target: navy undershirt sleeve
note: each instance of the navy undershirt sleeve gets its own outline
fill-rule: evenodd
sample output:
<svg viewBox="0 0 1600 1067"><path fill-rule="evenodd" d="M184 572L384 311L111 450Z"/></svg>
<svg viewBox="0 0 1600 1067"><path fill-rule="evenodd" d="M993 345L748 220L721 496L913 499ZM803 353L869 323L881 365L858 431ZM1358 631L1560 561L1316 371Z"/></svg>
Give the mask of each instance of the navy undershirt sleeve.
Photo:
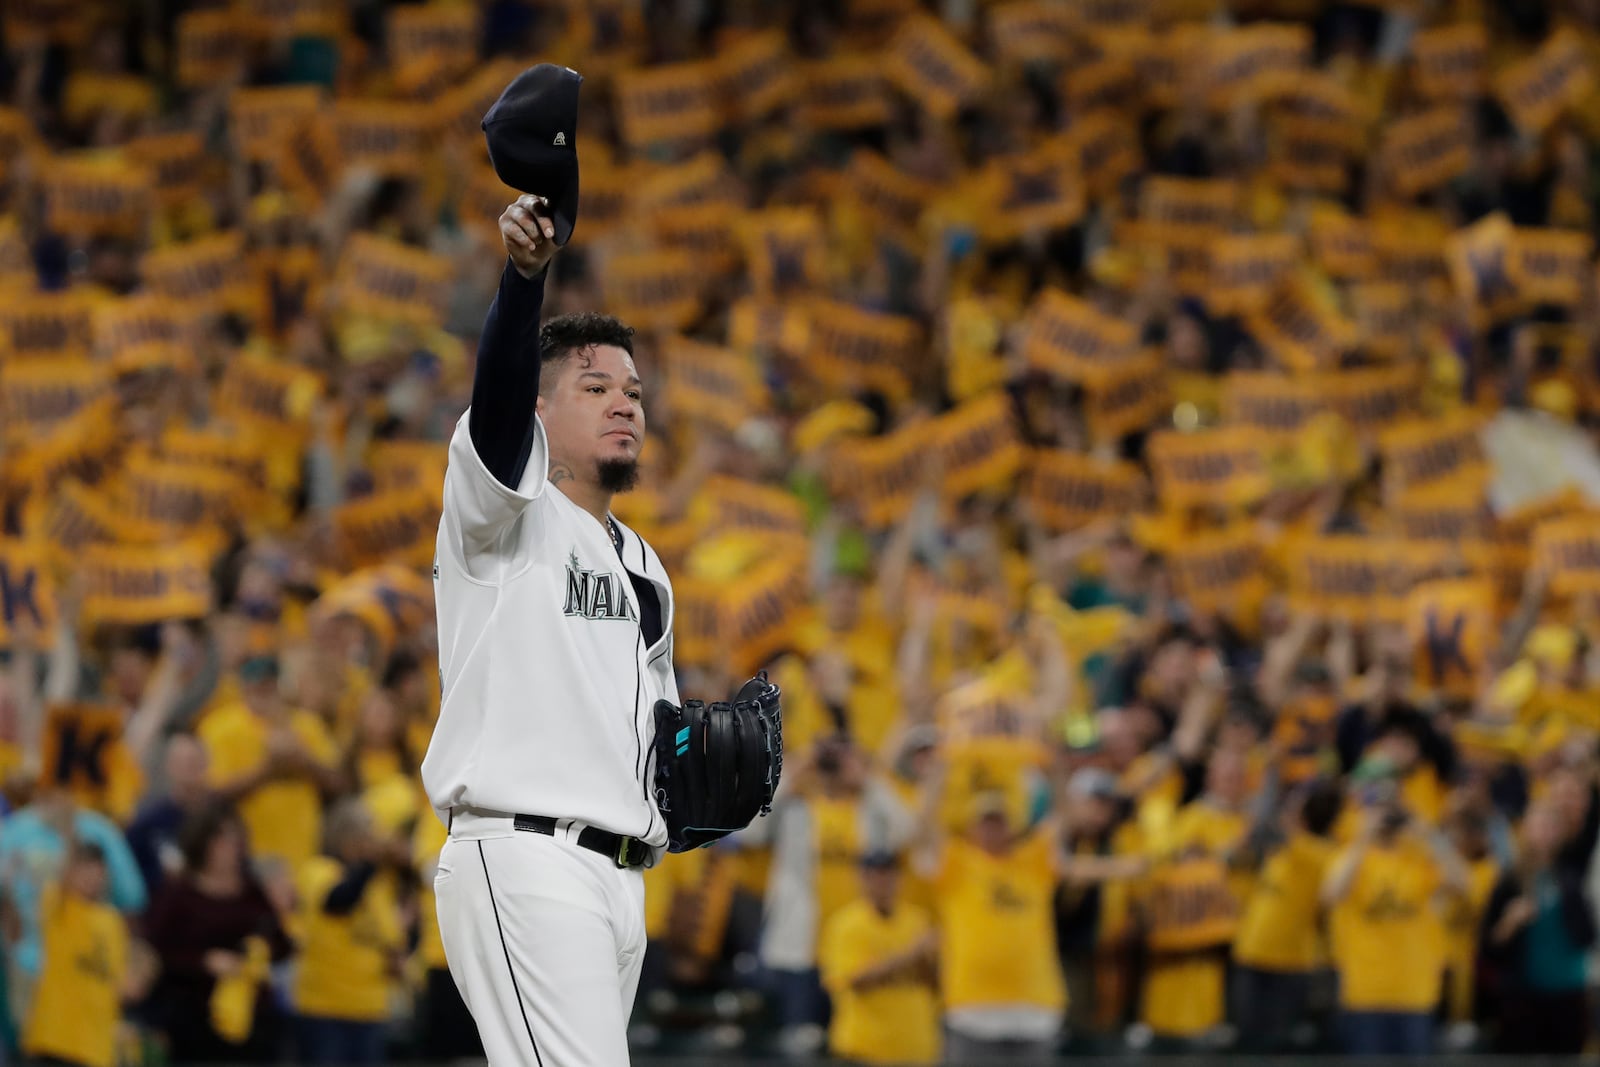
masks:
<svg viewBox="0 0 1600 1067"><path fill-rule="evenodd" d="M514 490L519 487L532 450L540 366L539 329L547 271L526 280L507 259L497 293L487 313L479 345L472 392L469 434L479 458L499 482Z"/></svg>

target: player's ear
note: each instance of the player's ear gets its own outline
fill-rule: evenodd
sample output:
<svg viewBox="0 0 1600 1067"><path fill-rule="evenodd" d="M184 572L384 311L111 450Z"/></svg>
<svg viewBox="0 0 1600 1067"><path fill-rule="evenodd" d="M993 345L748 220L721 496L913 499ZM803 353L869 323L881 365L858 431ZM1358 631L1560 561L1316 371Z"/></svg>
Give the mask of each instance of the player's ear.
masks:
<svg viewBox="0 0 1600 1067"><path fill-rule="evenodd" d="M545 399L542 391L537 395L536 402L536 415L542 416L545 406Z"/></svg>

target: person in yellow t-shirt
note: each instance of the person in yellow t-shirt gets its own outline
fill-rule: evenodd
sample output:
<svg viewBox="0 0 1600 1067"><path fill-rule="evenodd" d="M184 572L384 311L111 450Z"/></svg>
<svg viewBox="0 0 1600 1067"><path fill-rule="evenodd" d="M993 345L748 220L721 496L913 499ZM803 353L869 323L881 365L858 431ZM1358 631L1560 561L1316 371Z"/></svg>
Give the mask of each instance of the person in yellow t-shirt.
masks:
<svg viewBox="0 0 1600 1067"><path fill-rule="evenodd" d="M1020 837L1013 827L1004 793L981 793L971 801L969 830L966 836L942 841L937 818L946 770L943 764L930 778L924 805L920 865L933 879L940 906L940 987L943 995L948 1049L953 1059L982 1062L1004 1054L1025 1057L1049 1056L1055 1048L1065 1018L1067 995L1055 942L1054 899L1063 865L1058 824L1051 818Z"/></svg>
<svg viewBox="0 0 1600 1067"><path fill-rule="evenodd" d="M253 855L278 858L294 870L317 854L321 838L322 797L337 791L340 784L334 742L324 724L311 713L288 707L279 689L277 658L261 655L245 661L239 668L241 703L217 709L202 723L198 734L208 753L212 785L224 800L234 802L247 829Z"/></svg>
<svg viewBox="0 0 1600 1067"><path fill-rule="evenodd" d="M1336 849L1331 836L1344 797L1338 785L1320 781L1296 794L1285 816L1285 841L1266 861L1245 906L1233 947L1234 970L1231 991L1241 1050L1286 1053L1296 1046L1294 1028L1307 1020L1314 975L1327 964L1321 921L1320 890Z"/></svg>
<svg viewBox="0 0 1600 1067"><path fill-rule="evenodd" d="M105 856L96 845L82 841L74 843L58 884L46 887L41 901L42 965L22 1035L22 1051L32 1059L91 1067L114 1067L122 1003L140 993L128 985L130 945L126 922L116 909L103 902L108 882Z"/></svg>
<svg viewBox="0 0 1600 1067"><path fill-rule="evenodd" d="M929 913L900 899L900 858L891 852L871 851L861 858L863 895L838 910L824 927L819 952L821 979L834 1004L827 1043L834 1058L861 1064L934 1064L940 1059L940 1032L935 980L935 934Z"/></svg>
<svg viewBox="0 0 1600 1067"><path fill-rule="evenodd" d="M1366 813L1356 841L1336 858L1323 885L1322 902L1330 911L1330 949L1339 980L1340 1023L1347 1052L1353 1055L1425 1055L1433 1050L1434 1012L1440 1002L1446 961L1440 909L1442 896L1466 894L1469 879L1464 865L1444 837L1418 826L1394 791Z"/></svg>
<svg viewBox="0 0 1600 1067"><path fill-rule="evenodd" d="M293 992L300 1062L315 1064L375 1064L385 1061L385 1028L393 987L403 968L407 924L389 878L381 877L385 866L409 867L410 843L377 835L369 812L357 797L343 800L329 813L327 834L330 855L316 857L301 866L298 877L300 908L300 953Z"/></svg>
<svg viewBox="0 0 1600 1067"><path fill-rule="evenodd" d="M1492 892L1501 874L1501 864L1491 852L1488 821L1475 811L1457 811L1447 820L1446 831L1466 867L1468 880L1467 892L1448 901L1443 920L1447 959L1446 1012L1451 1023L1470 1023L1475 1016L1477 961L1482 920Z"/></svg>
<svg viewBox="0 0 1600 1067"><path fill-rule="evenodd" d="M422 1001L415 1009L422 1033L421 1056L431 1062L484 1057L475 1024L449 971L438 923L433 887L438 858L448 835L445 825L429 811L418 819L412 838L412 856L420 887L417 906L419 931L416 953L424 972Z"/></svg>

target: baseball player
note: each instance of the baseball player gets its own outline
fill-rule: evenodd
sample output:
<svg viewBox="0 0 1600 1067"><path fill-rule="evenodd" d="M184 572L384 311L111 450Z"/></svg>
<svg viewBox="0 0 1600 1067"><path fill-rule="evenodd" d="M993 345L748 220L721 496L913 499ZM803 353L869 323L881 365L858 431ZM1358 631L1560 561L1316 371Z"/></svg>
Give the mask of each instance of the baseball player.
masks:
<svg viewBox="0 0 1600 1067"><path fill-rule="evenodd" d="M450 441L434 570L443 704L421 771L431 803L449 828L435 874L436 907L447 962L494 1067L614 1067L628 1062L626 1032L645 949L642 869L665 851L695 847L746 825L768 803L777 779L776 691L759 679L741 703L679 706L672 662L673 592L661 561L647 543L610 514L611 497L635 484L646 422L631 328L592 312L540 321L547 266L572 231L577 205L576 121L579 74L543 64L517 77L484 120L492 160L513 188L542 190L518 197L498 220L508 259L481 338L471 400ZM689 788L721 799L704 805L685 796Z"/></svg>

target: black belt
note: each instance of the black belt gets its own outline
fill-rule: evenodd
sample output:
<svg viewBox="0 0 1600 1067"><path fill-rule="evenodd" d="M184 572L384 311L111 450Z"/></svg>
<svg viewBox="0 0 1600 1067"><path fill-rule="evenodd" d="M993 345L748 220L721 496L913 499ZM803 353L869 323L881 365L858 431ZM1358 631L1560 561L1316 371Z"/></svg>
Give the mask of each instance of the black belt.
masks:
<svg viewBox="0 0 1600 1067"><path fill-rule="evenodd" d="M578 835L576 843L580 846L605 856L621 868L635 868L645 865L649 852L649 846L637 838L618 834L591 826L586 826ZM558 820L552 817L521 814L515 814L513 827L518 831L532 832L555 837Z"/></svg>

